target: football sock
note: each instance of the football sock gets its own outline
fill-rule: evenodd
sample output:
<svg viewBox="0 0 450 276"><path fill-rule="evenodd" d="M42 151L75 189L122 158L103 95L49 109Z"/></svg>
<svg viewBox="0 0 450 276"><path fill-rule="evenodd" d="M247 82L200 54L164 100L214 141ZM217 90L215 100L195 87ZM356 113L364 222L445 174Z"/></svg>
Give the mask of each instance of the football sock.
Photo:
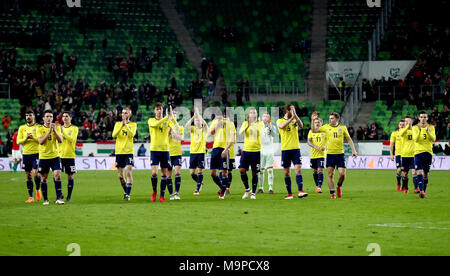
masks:
<svg viewBox="0 0 450 276"><path fill-rule="evenodd" d="M258 173L256 173L252 175L252 192L253 194L256 193L257 188L258 184Z"/></svg>
<svg viewBox="0 0 450 276"><path fill-rule="evenodd" d="M313 172L313 178L316 185L317 187L318 185L318 173L317 172Z"/></svg>
<svg viewBox="0 0 450 276"><path fill-rule="evenodd" d="M71 196L73 189L74 183L74 179L72 178L68 178L68 193L67 198L71 198Z"/></svg>
<svg viewBox="0 0 450 276"><path fill-rule="evenodd" d="M228 177L226 176L227 177L222 177L221 180L221 192L222 196L224 194L228 184Z"/></svg>
<svg viewBox="0 0 450 276"><path fill-rule="evenodd" d="M123 189L124 193L126 193L126 183L124 179L125 178L119 178L121 183L121 185Z"/></svg>
<svg viewBox="0 0 450 276"><path fill-rule="evenodd" d="M418 189L417 174L413 174L413 182L415 189Z"/></svg>
<svg viewBox="0 0 450 276"><path fill-rule="evenodd" d="M201 187L203 180L203 173L199 173L197 176L196 174L197 178L197 189L195 190L199 191Z"/></svg>
<svg viewBox="0 0 450 276"><path fill-rule="evenodd" d="M29 197L33 197L33 183L32 179L27 179L26 183Z"/></svg>
<svg viewBox="0 0 450 276"><path fill-rule="evenodd" d="M397 185L401 185L401 175L399 174L396 175L397 181ZM413 183L414 181L414 174L413 176Z"/></svg>
<svg viewBox="0 0 450 276"><path fill-rule="evenodd" d="M160 189L160 197L164 197L165 193L165 191L167 184L167 178L166 176L162 176L161 178Z"/></svg>
<svg viewBox="0 0 450 276"><path fill-rule="evenodd" d="M292 184L291 185L291 180L290 176L285 176L285 183L288 194L292 194L291 186Z"/></svg>
<svg viewBox="0 0 450 276"><path fill-rule="evenodd" d="M36 190L40 190L41 188L41 177L39 176L35 176L34 179L35 184L36 188Z"/></svg>
<svg viewBox="0 0 450 276"><path fill-rule="evenodd" d="M317 176L317 185L320 189L321 188L323 183L324 175L322 172L319 172Z"/></svg>
<svg viewBox="0 0 450 276"><path fill-rule="evenodd" d="M298 187L298 191L303 191L303 179L302 174L297 174L296 177L296 182Z"/></svg>
<svg viewBox="0 0 450 276"><path fill-rule="evenodd" d="M408 190L408 177L402 176L402 189L404 189Z"/></svg>
<svg viewBox="0 0 450 276"><path fill-rule="evenodd" d="M338 181L337 186L338 187L340 188L341 186L342 188L343 182L344 181L340 182L342 181Z"/></svg>
<svg viewBox="0 0 450 276"><path fill-rule="evenodd" d="M424 191L424 179L423 175L419 174L417 176L417 182L419 189L421 192Z"/></svg>
<svg viewBox="0 0 450 276"><path fill-rule="evenodd" d="M330 188L330 193L332 196L335 192L334 188L332 191Z"/></svg>
<svg viewBox="0 0 450 276"><path fill-rule="evenodd" d="M132 187L132 183L127 183L126 186L126 193L129 197L131 192Z"/></svg>
<svg viewBox="0 0 450 276"><path fill-rule="evenodd" d="M216 175L214 176L212 176L214 182L219 188L223 188L221 186L221 182L219 177Z"/></svg>
<svg viewBox="0 0 450 276"><path fill-rule="evenodd" d="M192 174L191 175L192 178L197 184L198 180L198 174L194 174L196 173Z"/></svg>
<svg viewBox="0 0 450 276"><path fill-rule="evenodd" d="M246 173L241 173L241 179L244 185L246 190L249 190L248 177Z"/></svg>
<svg viewBox="0 0 450 276"><path fill-rule="evenodd" d="M181 185L181 175L176 175L175 178L175 192L178 193L179 193Z"/></svg>
<svg viewBox="0 0 450 276"><path fill-rule="evenodd" d="M423 179L424 183L424 191L425 193L427 188L428 182L428 177L424 177Z"/></svg>
<svg viewBox="0 0 450 276"><path fill-rule="evenodd" d="M171 177L167 177L167 187L170 195L174 194L173 193L173 184L172 179Z"/></svg>
<svg viewBox="0 0 450 276"><path fill-rule="evenodd" d="M48 201L48 189L47 182L42 181L41 184L41 188L43 197L45 201Z"/></svg>
<svg viewBox="0 0 450 276"><path fill-rule="evenodd" d="M19 162L14 162L13 168L14 172L17 172L17 169Z"/></svg>
<svg viewBox="0 0 450 276"><path fill-rule="evenodd" d="M158 180L157 176L152 176L151 178L152 188L155 193L157 190L157 180Z"/></svg>
<svg viewBox="0 0 450 276"><path fill-rule="evenodd" d="M59 199L63 198L62 197L62 187L61 180L54 180L56 194L56 198Z"/></svg>
<svg viewBox="0 0 450 276"><path fill-rule="evenodd" d="M258 175L259 179L259 185L260 189L263 189L264 185L265 177L265 171L263 170L261 170Z"/></svg>
<svg viewBox="0 0 450 276"><path fill-rule="evenodd" d="M228 175L228 179L227 188L230 188L232 181L232 171L229 171Z"/></svg>
<svg viewBox="0 0 450 276"><path fill-rule="evenodd" d="M272 190L273 188L273 179L274 181L273 169L267 169L268 174L268 178L269 190Z"/></svg>

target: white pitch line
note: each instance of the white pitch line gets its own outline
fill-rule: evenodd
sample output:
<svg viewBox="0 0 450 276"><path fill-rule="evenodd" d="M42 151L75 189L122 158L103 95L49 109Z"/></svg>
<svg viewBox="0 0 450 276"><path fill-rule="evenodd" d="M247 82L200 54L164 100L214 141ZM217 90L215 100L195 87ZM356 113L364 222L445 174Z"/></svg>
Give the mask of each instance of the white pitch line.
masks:
<svg viewBox="0 0 450 276"><path fill-rule="evenodd" d="M423 224L450 224L450 221L446 222L436 222L412 223L399 223L379 224L369 224L368 226L386 227L397 228L409 228L424 229L441 230L445 230L449 231L450 229L450 228L442 227L426 226L420 225Z"/></svg>

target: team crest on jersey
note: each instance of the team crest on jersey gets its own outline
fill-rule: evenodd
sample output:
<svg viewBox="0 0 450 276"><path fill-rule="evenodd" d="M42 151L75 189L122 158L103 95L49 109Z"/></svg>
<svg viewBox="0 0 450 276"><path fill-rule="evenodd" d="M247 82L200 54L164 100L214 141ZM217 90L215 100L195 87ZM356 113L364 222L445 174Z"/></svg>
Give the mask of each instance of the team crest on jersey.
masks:
<svg viewBox="0 0 450 276"><path fill-rule="evenodd" d="M323 137L325 136L325 133L321 133L320 136Z"/></svg>
<svg viewBox="0 0 450 276"><path fill-rule="evenodd" d="M168 125L167 122L164 122L163 125L165 127L169 126Z"/></svg>
<svg viewBox="0 0 450 276"><path fill-rule="evenodd" d="M338 129L338 132L341 133L342 133L343 130L342 129Z"/></svg>

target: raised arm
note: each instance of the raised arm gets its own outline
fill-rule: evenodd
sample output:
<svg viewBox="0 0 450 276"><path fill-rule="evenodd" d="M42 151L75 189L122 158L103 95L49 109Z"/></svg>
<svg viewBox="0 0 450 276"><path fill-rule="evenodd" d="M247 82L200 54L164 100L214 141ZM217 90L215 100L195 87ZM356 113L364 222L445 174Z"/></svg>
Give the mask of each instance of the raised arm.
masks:
<svg viewBox="0 0 450 276"><path fill-rule="evenodd" d="M429 139L431 142L435 142L436 140L436 136L434 127L432 128L427 127L427 131Z"/></svg>
<svg viewBox="0 0 450 276"><path fill-rule="evenodd" d="M116 138L117 136L120 132L123 127L123 124L122 123L118 124L120 123L116 123L113 130L112 134L112 138Z"/></svg>
<svg viewBox="0 0 450 276"><path fill-rule="evenodd" d="M283 129L291 123L294 118L292 117L284 122L277 122L277 127L281 129Z"/></svg>
<svg viewBox="0 0 450 276"><path fill-rule="evenodd" d="M61 129L59 125L54 125L53 133L55 134L55 137L58 142L61 143L63 142L63 136L61 134Z"/></svg>
<svg viewBox="0 0 450 276"><path fill-rule="evenodd" d="M23 144L27 139L27 137L24 137L23 130L23 129L21 126L19 129L16 143L19 144Z"/></svg>
<svg viewBox="0 0 450 276"><path fill-rule="evenodd" d="M38 143L41 145L43 145L47 140L51 134L52 132L52 128L50 127L48 132L43 136L42 137L38 137Z"/></svg>

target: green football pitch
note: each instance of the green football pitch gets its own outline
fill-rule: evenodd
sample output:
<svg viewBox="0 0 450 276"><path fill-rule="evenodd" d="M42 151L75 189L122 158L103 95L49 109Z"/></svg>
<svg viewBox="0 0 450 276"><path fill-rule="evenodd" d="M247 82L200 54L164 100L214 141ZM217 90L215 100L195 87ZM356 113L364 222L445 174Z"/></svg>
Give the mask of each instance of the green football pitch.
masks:
<svg viewBox="0 0 450 276"><path fill-rule="evenodd" d="M224 200L218 200L217 187L212 181L209 172L205 170L205 184L199 197L193 195L195 186L187 171L182 172L181 201L168 201L164 203L150 201L151 188L149 171L133 171L134 183L129 203L122 200L123 191L114 171L81 171L76 174L75 186L71 202L64 205L54 205L55 194L53 180L49 181L50 206L43 206L42 202L24 203L27 197L24 173L0 173L0 255L70 255L68 245L74 243L78 244L80 255L183 255L245 256L306 255L368 255L376 251L382 255L450 255L450 172L432 171L426 199L421 199L414 193L406 194L396 191L395 171L351 170L347 172L347 179L343 187L343 197L331 200L325 178L322 194L315 194L311 170L303 170L305 190L310 196L300 199L284 200L286 193L282 170L275 170L275 194L257 194L257 200L242 200L243 186L236 169L230 195ZM63 190L66 195L67 179L63 174ZM293 190L296 190L295 177L292 177Z"/></svg>

